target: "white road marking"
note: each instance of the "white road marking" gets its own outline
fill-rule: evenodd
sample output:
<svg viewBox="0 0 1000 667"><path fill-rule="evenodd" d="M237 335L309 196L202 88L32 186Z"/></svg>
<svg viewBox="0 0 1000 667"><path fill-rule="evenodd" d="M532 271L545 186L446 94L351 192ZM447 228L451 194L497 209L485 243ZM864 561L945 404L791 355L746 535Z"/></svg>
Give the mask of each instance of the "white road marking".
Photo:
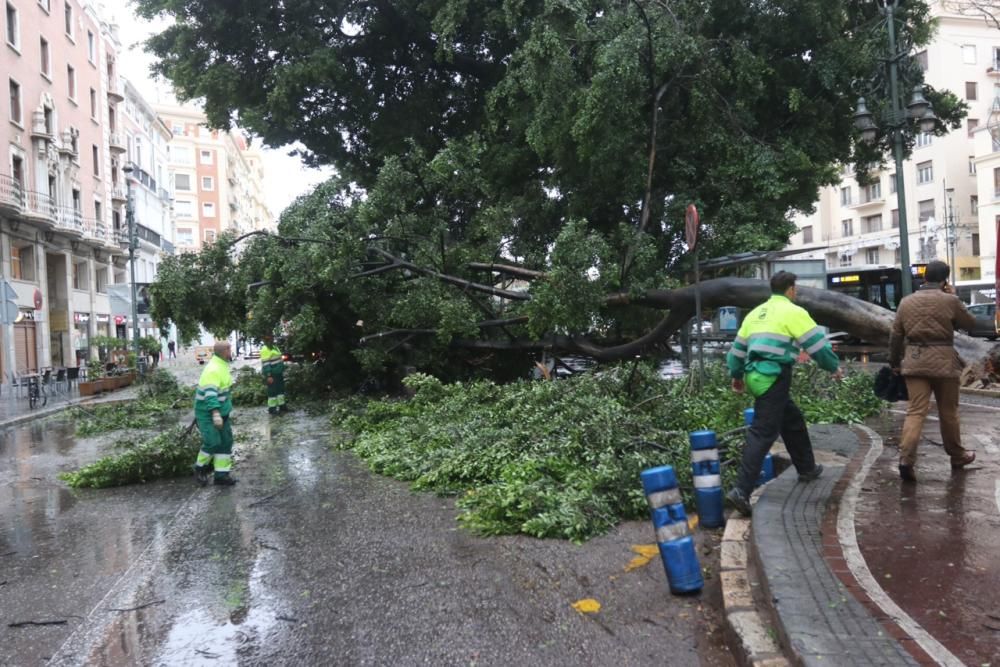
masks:
<svg viewBox="0 0 1000 667"><path fill-rule="evenodd" d="M872 600L906 632L936 662L947 667L963 667L963 663L895 603L878 583L868 567L858 545L855 527L855 512L861 488L873 464L883 451L882 438L870 428L860 425L856 427L868 434L871 440L871 446L859 471L851 481L842 498L837 521L838 536L848 567L855 578Z"/></svg>
<svg viewBox="0 0 1000 667"><path fill-rule="evenodd" d="M963 406L979 408L987 410L1000 411L1000 407L984 405L979 404L975 403L968 403L959 401L959 405Z"/></svg>
<svg viewBox="0 0 1000 667"><path fill-rule="evenodd" d="M893 409L890 412L898 414L906 415L907 413L905 410ZM939 421L939 418L936 416L928 414L925 418L926 419L934 421Z"/></svg>
<svg viewBox="0 0 1000 667"><path fill-rule="evenodd" d="M996 479L996 487L995 498L999 512L1000 510L1000 479Z"/></svg>

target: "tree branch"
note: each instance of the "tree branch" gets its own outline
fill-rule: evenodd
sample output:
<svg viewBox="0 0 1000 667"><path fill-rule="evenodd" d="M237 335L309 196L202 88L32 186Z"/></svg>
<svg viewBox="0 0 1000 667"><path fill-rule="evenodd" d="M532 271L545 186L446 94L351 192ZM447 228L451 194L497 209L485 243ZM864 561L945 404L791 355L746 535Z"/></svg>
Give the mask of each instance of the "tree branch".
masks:
<svg viewBox="0 0 1000 667"><path fill-rule="evenodd" d="M490 271L527 279L537 279L546 276L545 272L512 265L489 263L483 263L473 262L466 265L471 270L475 270Z"/></svg>
<svg viewBox="0 0 1000 667"><path fill-rule="evenodd" d="M371 250L395 264L397 268L405 268L415 272L434 277L446 283L467 289L482 292L512 300L521 301L530 300L530 296L526 293L500 289L492 286L476 283L428 269L399 258L380 248L372 247Z"/></svg>

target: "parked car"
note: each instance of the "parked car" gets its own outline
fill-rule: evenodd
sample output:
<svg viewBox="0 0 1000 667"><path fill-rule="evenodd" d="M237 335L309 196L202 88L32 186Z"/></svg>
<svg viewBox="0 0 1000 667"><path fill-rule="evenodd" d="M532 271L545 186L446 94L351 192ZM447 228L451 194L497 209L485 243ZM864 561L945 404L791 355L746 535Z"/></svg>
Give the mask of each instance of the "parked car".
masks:
<svg viewBox="0 0 1000 667"><path fill-rule="evenodd" d="M976 320L975 327L967 332L970 336L985 337L990 340L996 340L998 337L995 318L996 314L996 304L978 304L968 307L968 311L975 316Z"/></svg>

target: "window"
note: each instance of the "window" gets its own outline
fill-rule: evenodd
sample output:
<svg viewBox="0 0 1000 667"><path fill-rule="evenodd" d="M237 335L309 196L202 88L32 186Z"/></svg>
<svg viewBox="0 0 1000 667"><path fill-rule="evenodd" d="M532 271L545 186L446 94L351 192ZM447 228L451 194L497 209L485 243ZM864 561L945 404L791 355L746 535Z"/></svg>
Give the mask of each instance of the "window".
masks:
<svg viewBox="0 0 1000 667"><path fill-rule="evenodd" d="M892 173L889 177L890 193L893 194L897 192L896 174Z"/></svg>
<svg viewBox="0 0 1000 667"><path fill-rule="evenodd" d="M877 247L866 248L866 263L875 265L880 263L880 249Z"/></svg>
<svg viewBox="0 0 1000 667"><path fill-rule="evenodd" d="M84 260L83 262L74 262L73 267L73 283L74 289L85 291L89 289L89 264Z"/></svg>
<svg viewBox="0 0 1000 667"><path fill-rule="evenodd" d="M848 187L841 188L840 197L840 201L842 206L850 206L852 203L852 196L851 189L848 185Z"/></svg>
<svg viewBox="0 0 1000 667"><path fill-rule="evenodd" d="M100 160L99 153L99 149L97 145L92 145L92 152L93 166L94 176L100 176L100 171L99 166Z"/></svg>
<svg viewBox="0 0 1000 667"><path fill-rule="evenodd" d="M972 255L977 257L981 255L980 241L980 237L979 233L972 233Z"/></svg>
<svg viewBox="0 0 1000 667"><path fill-rule="evenodd" d="M202 215L205 217L215 217L216 214L215 209L215 204L211 202L203 202L202 205Z"/></svg>
<svg viewBox="0 0 1000 667"><path fill-rule="evenodd" d="M897 265L901 264L901 249L897 247L894 251L894 264L898 264Z"/></svg>
<svg viewBox="0 0 1000 667"><path fill-rule="evenodd" d="M102 206L100 201L95 201L94 203L95 219L99 222L103 223L103 219L102 212L103 214Z"/></svg>
<svg viewBox="0 0 1000 667"><path fill-rule="evenodd" d="M976 215L978 214L978 196L973 194L970 198L970 210L971 214Z"/></svg>
<svg viewBox="0 0 1000 667"><path fill-rule="evenodd" d="M96 64L96 42L94 34L89 29L87 32L87 45L88 61L92 64Z"/></svg>
<svg viewBox="0 0 1000 667"><path fill-rule="evenodd" d="M189 228L176 228L176 236L177 244L180 245L189 246L194 244L194 239L193 230Z"/></svg>
<svg viewBox="0 0 1000 667"><path fill-rule="evenodd" d="M68 96L72 100L76 101L76 75L75 68L71 65L67 65Z"/></svg>
<svg viewBox="0 0 1000 667"><path fill-rule="evenodd" d="M974 132L977 128L979 124L979 119L969 118L967 121L967 135L972 136Z"/></svg>
<svg viewBox="0 0 1000 667"><path fill-rule="evenodd" d="M962 59L964 64L976 64L977 60L976 45L962 45Z"/></svg>
<svg viewBox="0 0 1000 667"><path fill-rule="evenodd" d="M917 180L918 184L925 184L933 182L933 163L930 161L917 164Z"/></svg>
<svg viewBox="0 0 1000 667"><path fill-rule="evenodd" d="M188 174L174 174L174 188L178 191L191 191L191 176Z"/></svg>
<svg viewBox="0 0 1000 667"><path fill-rule="evenodd" d="M72 189L72 203L74 211L78 213L78 214L82 213L82 208L81 195L80 190L76 189Z"/></svg>
<svg viewBox="0 0 1000 667"><path fill-rule="evenodd" d="M921 51L914 55L914 61L918 64L922 71L927 71L929 66L928 59L928 55L926 50Z"/></svg>
<svg viewBox="0 0 1000 667"><path fill-rule="evenodd" d="M848 267L852 266L853 262L853 255L841 255L839 259L839 267Z"/></svg>
<svg viewBox="0 0 1000 667"><path fill-rule="evenodd" d="M918 202L918 218L919 222L924 222L930 219L934 216L935 206L935 201L932 199Z"/></svg>
<svg viewBox="0 0 1000 667"><path fill-rule="evenodd" d="M862 233L871 233L881 231L882 225L882 218L881 214L874 215L862 218Z"/></svg>
<svg viewBox="0 0 1000 667"><path fill-rule="evenodd" d="M184 135L184 129L183 125L176 123L172 123L172 135Z"/></svg>
<svg viewBox="0 0 1000 667"><path fill-rule="evenodd" d="M867 185L863 188L861 196L862 196L862 203L867 203L873 201L882 200L881 187L881 181Z"/></svg>
<svg viewBox="0 0 1000 667"><path fill-rule="evenodd" d="M802 228L803 238L803 243L807 244L813 242L813 226L807 226Z"/></svg>
<svg viewBox="0 0 1000 667"><path fill-rule="evenodd" d="M213 154L211 150L200 150L200 164L213 164Z"/></svg>
<svg viewBox="0 0 1000 667"><path fill-rule="evenodd" d="M1000 168L994 168L994 199L1000 198Z"/></svg>
<svg viewBox="0 0 1000 667"><path fill-rule="evenodd" d="M18 125L22 125L21 98L20 85L11 78L9 81L9 94L10 120Z"/></svg>
<svg viewBox="0 0 1000 667"><path fill-rule="evenodd" d="M11 277L16 280L31 281L35 281L34 268L34 247L31 245L25 245L17 246L11 243Z"/></svg>
<svg viewBox="0 0 1000 667"><path fill-rule="evenodd" d="M922 147L929 146L932 142L933 134L925 132L919 132L916 137L916 147Z"/></svg>
<svg viewBox="0 0 1000 667"><path fill-rule="evenodd" d="M42 7L45 12L48 13L51 11L51 0L38 0L38 4Z"/></svg>
<svg viewBox="0 0 1000 667"><path fill-rule="evenodd" d="M51 136L54 135L54 125L53 110L47 106L43 110L43 123L46 134Z"/></svg>
<svg viewBox="0 0 1000 667"><path fill-rule="evenodd" d="M6 31L5 32L7 43L15 49L19 51L20 47L19 34L19 18L17 9L7 1L6 5L5 18Z"/></svg>
<svg viewBox="0 0 1000 667"><path fill-rule="evenodd" d="M842 220L842 237L849 237L853 236L853 220L848 219L846 220Z"/></svg>
<svg viewBox="0 0 1000 667"><path fill-rule="evenodd" d="M44 37L40 37L40 50L41 72L47 79L51 79L51 60L49 42Z"/></svg>
<svg viewBox="0 0 1000 667"><path fill-rule="evenodd" d="M180 165L193 165L191 148L186 146L176 146L170 148L172 159L173 162Z"/></svg>
<svg viewBox="0 0 1000 667"><path fill-rule="evenodd" d="M194 217L194 211L193 202L188 200L174 200L174 212L177 217L190 219Z"/></svg>
<svg viewBox="0 0 1000 667"><path fill-rule="evenodd" d="M97 118L97 93L94 88L90 88L89 92L90 102L90 113L91 119L96 120Z"/></svg>
<svg viewBox="0 0 1000 667"><path fill-rule="evenodd" d="M12 155L11 160L12 172L11 176L17 188L23 188L24 180L24 166L23 159L17 155Z"/></svg>
<svg viewBox="0 0 1000 667"><path fill-rule="evenodd" d="M975 156L969 156L968 162L969 172L970 175L974 175L977 173L977 169L975 160Z"/></svg>
<svg viewBox="0 0 1000 667"><path fill-rule="evenodd" d="M98 267L96 270L96 292L103 294L107 292L108 275L108 271L106 267Z"/></svg>
<svg viewBox="0 0 1000 667"><path fill-rule="evenodd" d="M69 1L64 2L64 13L65 33L69 36L71 40L74 38L73 21L73 9Z"/></svg>
<svg viewBox="0 0 1000 667"><path fill-rule="evenodd" d="M214 242L216 239L216 231L211 229L207 229L204 234L206 242Z"/></svg>
<svg viewBox="0 0 1000 667"><path fill-rule="evenodd" d="M965 96L967 100L973 101L977 100L978 86L977 82L965 82Z"/></svg>
<svg viewBox="0 0 1000 667"><path fill-rule="evenodd" d="M993 47L992 56L992 64L991 69L995 71L1000 69L1000 48L996 47Z"/></svg>
<svg viewBox="0 0 1000 667"><path fill-rule="evenodd" d="M214 190L214 179L211 177L202 177L201 182L201 189L206 191L210 191Z"/></svg>
<svg viewBox="0 0 1000 667"><path fill-rule="evenodd" d="M899 227L899 213L898 209L893 209L891 212L891 228L896 229Z"/></svg>

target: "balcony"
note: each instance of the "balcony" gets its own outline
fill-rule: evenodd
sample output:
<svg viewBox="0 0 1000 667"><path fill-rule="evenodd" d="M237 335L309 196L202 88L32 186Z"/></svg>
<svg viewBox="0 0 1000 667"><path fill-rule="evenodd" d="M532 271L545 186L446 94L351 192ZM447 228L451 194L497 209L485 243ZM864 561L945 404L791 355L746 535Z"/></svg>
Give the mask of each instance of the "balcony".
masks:
<svg viewBox="0 0 1000 667"><path fill-rule="evenodd" d="M56 225L60 230L74 236L83 237L85 229L82 211L73 207L61 206L53 205Z"/></svg>
<svg viewBox="0 0 1000 667"><path fill-rule="evenodd" d="M158 195L161 200L165 202L169 202L171 198L170 193L164 188L160 187L158 190Z"/></svg>
<svg viewBox="0 0 1000 667"><path fill-rule="evenodd" d="M5 211L10 214L20 214L22 209L24 196L22 187L20 182L12 177L4 174L0 174L0 211Z"/></svg>
<svg viewBox="0 0 1000 667"><path fill-rule="evenodd" d="M886 202L885 198L880 195L876 198L873 198L856 202L849 207L855 210L864 210L884 206Z"/></svg>
<svg viewBox="0 0 1000 667"><path fill-rule="evenodd" d="M123 204L127 202L127 195L124 188L118 185L114 185L111 191L111 198L113 203Z"/></svg>
<svg viewBox="0 0 1000 667"><path fill-rule="evenodd" d="M117 133L111 133L109 136L109 148L112 154L122 154L126 153L127 149L122 135Z"/></svg>
<svg viewBox="0 0 1000 667"><path fill-rule="evenodd" d="M43 226L50 227L55 225L59 217L58 207L50 196L47 194L26 190L23 193L22 216L33 222L42 224Z"/></svg>
<svg viewBox="0 0 1000 667"><path fill-rule="evenodd" d="M119 103L125 100L123 89L121 83L116 79L109 82L108 93L109 101L113 103Z"/></svg>

